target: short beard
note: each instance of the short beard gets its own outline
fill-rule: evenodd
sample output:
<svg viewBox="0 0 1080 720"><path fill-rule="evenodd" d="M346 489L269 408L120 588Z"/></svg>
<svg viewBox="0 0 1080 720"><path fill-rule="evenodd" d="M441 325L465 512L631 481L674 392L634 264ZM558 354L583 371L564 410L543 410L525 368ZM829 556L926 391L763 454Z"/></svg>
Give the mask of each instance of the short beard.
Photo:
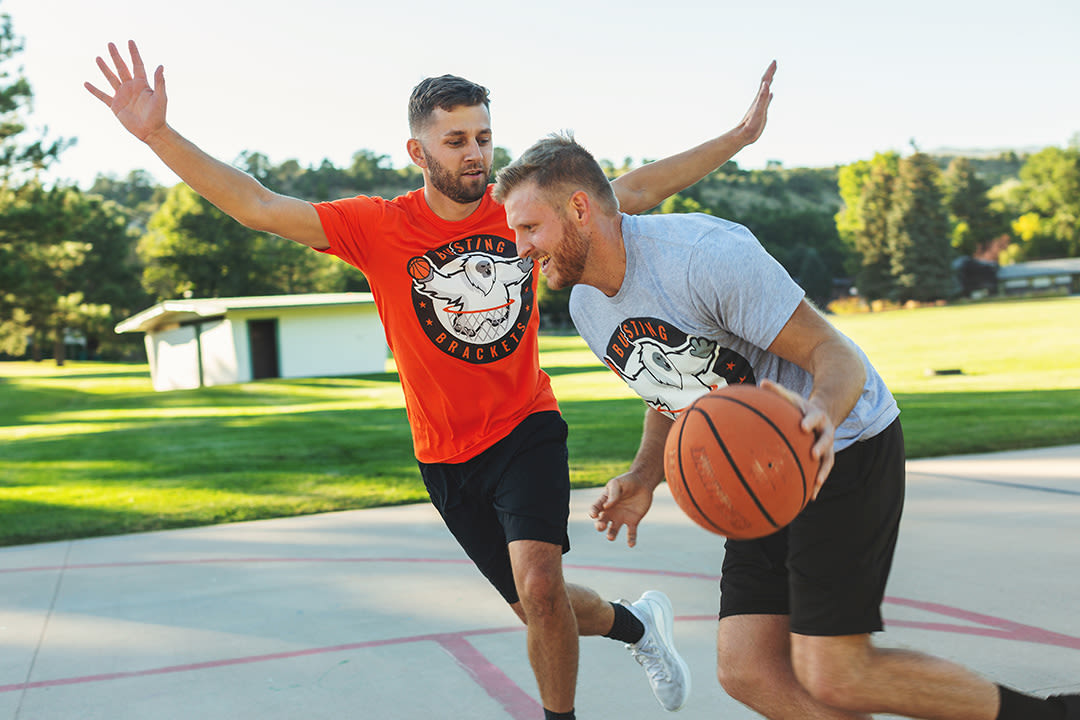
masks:
<svg viewBox="0 0 1080 720"><path fill-rule="evenodd" d="M482 167L484 171L484 182L477 188L467 188L459 175L455 175L428 153L426 149L422 149L427 164L431 182L435 189L453 201L462 204L469 204L481 199L487 191L487 178L490 173L488 168Z"/></svg>
<svg viewBox="0 0 1080 720"><path fill-rule="evenodd" d="M562 223L563 237L557 254L552 252L550 262L554 263L558 272L555 282L547 277L548 287L552 290L561 290L579 283L585 268L586 262L589 252L589 242L581 230L572 223L569 218L562 216Z"/></svg>

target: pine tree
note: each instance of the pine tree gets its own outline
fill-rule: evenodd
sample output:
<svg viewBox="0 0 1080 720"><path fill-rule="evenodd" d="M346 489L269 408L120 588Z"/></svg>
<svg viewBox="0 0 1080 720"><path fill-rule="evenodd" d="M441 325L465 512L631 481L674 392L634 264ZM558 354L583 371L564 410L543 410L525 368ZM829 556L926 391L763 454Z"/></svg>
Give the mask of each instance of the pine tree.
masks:
<svg viewBox="0 0 1080 720"><path fill-rule="evenodd" d="M952 246L962 255L974 255L981 248L986 246L1005 229L990 210L990 201L987 195L988 185L979 178L970 160L964 157L957 157L952 160L943 176L944 200L953 222Z"/></svg>
<svg viewBox="0 0 1080 720"><path fill-rule="evenodd" d="M917 152L908 158L901 160L888 218L887 238L894 284L894 298L901 301L911 300L924 301L943 299L956 295L957 285L952 266L953 252L949 237L949 223L940 186L940 171L930 156Z"/></svg>
<svg viewBox="0 0 1080 720"><path fill-rule="evenodd" d="M870 170L862 190L861 201L861 227L855 235L855 246L861 260L856 276L856 286L860 294L869 301L890 297L894 294L895 284L892 272L891 253L888 242L889 215L893 204L893 194L896 181L897 166L895 161L886 162L883 157L871 164Z"/></svg>

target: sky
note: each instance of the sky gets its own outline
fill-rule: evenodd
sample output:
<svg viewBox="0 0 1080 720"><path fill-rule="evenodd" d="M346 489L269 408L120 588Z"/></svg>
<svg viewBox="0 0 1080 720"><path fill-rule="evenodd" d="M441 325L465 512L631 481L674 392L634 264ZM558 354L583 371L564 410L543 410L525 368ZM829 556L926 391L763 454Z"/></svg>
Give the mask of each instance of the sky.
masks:
<svg viewBox="0 0 1080 720"><path fill-rule="evenodd" d="M411 88L425 77L453 72L491 89L494 141L515 156L549 132L569 129L598 158L615 162L661 158L725 132L742 118L771 59L778 62L768 125L761 139L735 158L743 168L760 168L775 160L787 167L822 167L871 158L875 152L949 149L1065 147L1080 130L1080 3L1075 0L911 0L888 2L841 0L729 2L725 0L548 0L538 3L455 0L288 0L0 0L26 47L15 59L35 91L30 128L77 141L51 168L46 179L88 186L99 173L121 178L140 168L165 185L178 180L144 145L124 131L108 109L81 86L85 80L108 88L94 62L110 42L137 41L149 71L161 63L165 69L171 126L215 157L233 163L243 151L261 152L274 164L293 159L308 167L327 159L343 168L360 149L388 156L394 168L406 165L406 105Z"/></svg>

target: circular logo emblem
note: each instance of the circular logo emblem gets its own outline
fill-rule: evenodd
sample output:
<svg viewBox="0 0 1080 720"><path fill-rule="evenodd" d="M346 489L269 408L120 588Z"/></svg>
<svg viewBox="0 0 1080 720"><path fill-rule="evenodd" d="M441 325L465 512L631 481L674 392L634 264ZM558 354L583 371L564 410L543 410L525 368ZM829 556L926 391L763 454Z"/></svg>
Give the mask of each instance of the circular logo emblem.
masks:
<svg viewBox="0 0 1080 720"><path fill-rule="evenodd" d="M405 268L412 281L412 299L417 316L426 335L433 344L448 355L476 364L493 362L517 350L534 309L534 277L532 260L518 258L515 243L502 237L490 235L476 235L453 242L409 259Z"/></svg>

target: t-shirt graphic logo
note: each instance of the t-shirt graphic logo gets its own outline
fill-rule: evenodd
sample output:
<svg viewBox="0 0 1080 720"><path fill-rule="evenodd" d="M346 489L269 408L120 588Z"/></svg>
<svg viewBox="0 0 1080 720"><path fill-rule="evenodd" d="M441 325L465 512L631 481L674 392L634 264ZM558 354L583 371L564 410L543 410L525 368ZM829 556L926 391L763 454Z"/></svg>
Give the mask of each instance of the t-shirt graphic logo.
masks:
<svg viewBox="0 0 1080 720"><path fill-rule="evenodd" d="M655 318L628 318L616 328L608 342L605 363L654 409L673 418L700 396L714 389L731 384L756 384L751 365L743 356L732 350L720 347L715 341L704 337L691 336L668 322Z"/></svg>
<svg viewBox="0 0 1080 720"><path fill-rule="evenodd" d="M412 258L407 262L406 269L412 279L412 297L417 316L428 338L445 353L468 362L481 364L497 360L514 351L520 343L533 311L533 260L516 257L516 244L498 236L478 235L459 240Z"/></svg>

